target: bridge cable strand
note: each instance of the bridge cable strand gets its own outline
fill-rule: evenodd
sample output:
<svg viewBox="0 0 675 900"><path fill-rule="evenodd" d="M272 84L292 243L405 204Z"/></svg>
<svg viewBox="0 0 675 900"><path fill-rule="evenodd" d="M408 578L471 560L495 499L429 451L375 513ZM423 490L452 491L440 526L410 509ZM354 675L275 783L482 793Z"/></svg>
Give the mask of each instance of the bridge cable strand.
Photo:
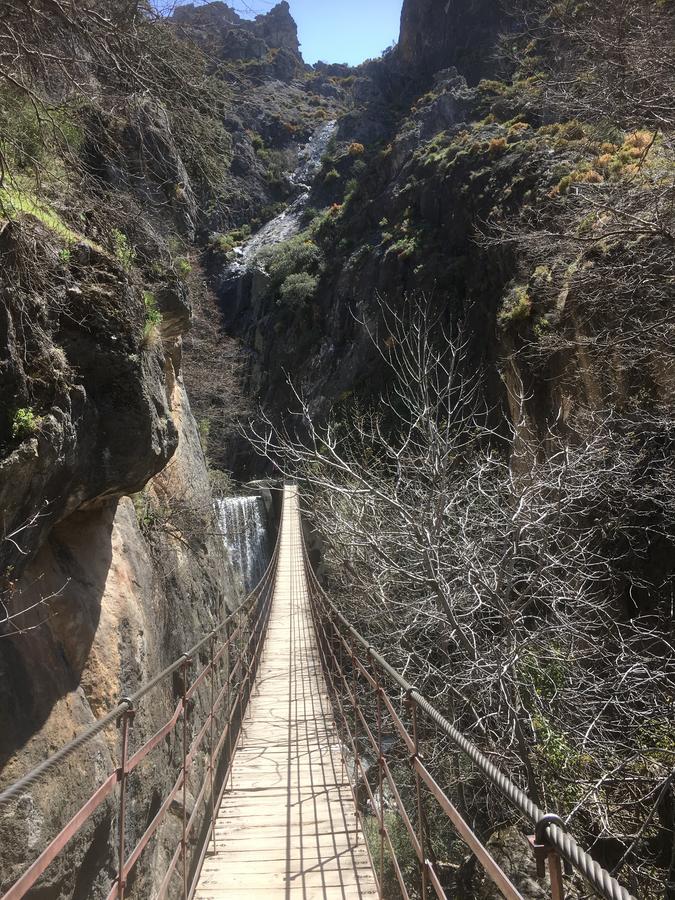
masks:
<svg viewBox="0 0 675 900"><path fill-rule="evenodd" d="M305 562L309 582L352 637L395 683L399 685L406 693L477 766L495 786L499 788L524 814L537 825L546 815L513 781L498 768L467 738L459 731L402 675L359 633L340 611L320 584L311 564L305 542ZM624 887L587 852L580 847L573 837L558 825L542 823L547 841L608 900L637 900L634 896Z"/></svg>
<svg viewBox="0 0 675 900"><path fill-rule="evenodd" d="M257 599L266 587L276 559L276 550L267 569L258 584L236 609L217 625L202 639L132 695L121 700L117 706L48 758L17 781L0 792L0 806L15 800L43 777L46 773L55 769L63 762L88 743L114 722L126 711L133 707L165 679L179 669L187 658L193 657L214 637L230 624Z"/></svg>

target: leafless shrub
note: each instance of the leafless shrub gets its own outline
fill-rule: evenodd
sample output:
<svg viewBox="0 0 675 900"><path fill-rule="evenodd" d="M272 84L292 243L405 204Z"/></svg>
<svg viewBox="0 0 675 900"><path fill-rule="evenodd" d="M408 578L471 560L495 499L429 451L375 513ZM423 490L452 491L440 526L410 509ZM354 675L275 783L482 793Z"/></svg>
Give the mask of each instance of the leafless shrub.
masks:
<svg viewBox="0 0 675 900"><path fill-rule="evenodd" d="M150 174L166 191L157 190L154 202L172 208L187 187L178 176L172 182L167 173L166 148L172 140L200 192L207 184L216 198L229 161L230 141L221 124L228 90L224 80L211 75L216 66L172 21L160 15L152 5L134 0L122 4L97 0L21 0L0 3L0 112L10 126L0 136L0 184L9 180L26 189L26 178L41 195L45 187L60 182L60 193L75 185L74 197L105 192L109 174L99 162L100 153L105 150L108 168L114 170L117 190L144 188L143 180ZM121 117L136 128L138 145L131 148L140 161L140 170L124 163L125 148L114 143L130 139L129 134L118 134Z"/></svg>
<svg viewBox="0 0 675 900"><path fill-rule="evenodd" d="M203 434L203 441L209 462L217 469L227 470L232 437L238 433L238 425L250 412L250 403L244 394L242 372L245 361L244 351L238 341L225 333L219 323L220 317L217 301L212 292L204 284L194 286L193 295L194 326L185 339L185 352L183 368L193 410Z"/></svg>
<svg viewBox="0 0 675 900"><path fill-rule="evenodd" d="M450 340L422 304L405 317L384 305L384 332L372 338L392 374L392 389L377 409L355 410L349 419L318 425L302 397L296 424L252 426L257 449L303 485L307 516L324 538L330 588L355 624L505 769L518 776L541 805L561 810L604 862L640 882L642 895L658 895L671 842L667 813L672 793L670 723L673 711L672 566L666 562L675 541L673 505L675 423L672 418L644 412L632 419L611 408L576 418L573 434L563 438L553 427L543 445L521 434L513 454L488 425L491 413L482 400L480 373L468 371L462 333ZM493 827L509 814L499 797L446 763L446 773L474 817L478 808ZM514 398L522 411L526 397Z"/></svg>
<svg viewBox="0 0 675 900"><path fill-rule="evenodd" d="M548 0L516 0L506 5L519 22L520 38L510 34L503 40L504 50L526 73L536 76L542 85L545 111L563 119L578 117L626 130L644 126L669 131L675 126L675 21L670 4L659 0L595 0L591 3L553 3Z"/></svg>

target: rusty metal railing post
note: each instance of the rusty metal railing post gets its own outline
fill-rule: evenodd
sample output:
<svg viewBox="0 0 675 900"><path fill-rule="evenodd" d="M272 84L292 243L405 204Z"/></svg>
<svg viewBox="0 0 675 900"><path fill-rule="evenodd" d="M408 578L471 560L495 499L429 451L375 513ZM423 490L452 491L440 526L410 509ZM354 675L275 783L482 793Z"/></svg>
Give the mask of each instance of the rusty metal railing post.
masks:
<svg viewBox="0 0 675 900"><path fill-rule="evenodd" d="M413 733L413 741L414 747L412 759L412 765L415 779L418 828L418 836L423 858L420 862L420 884L422 900L426 900L427 894L427 846L425 820L422 797L421 780L414 763L419 757L419 743L417 709L413 699L408 692L406 701L411 713Z"/></svg>
<svg viewBox="0 0 675 900"><path fill-rule="evenodd" d="M129 733L130 726L135 715L135 710L131 701L125 697L119 702L128 704L121 717L121 761L119 771L120 798L119 817L118 854L118 865L117 894L118 900L124 900L126 881L124 876L125 858L126 804L126 788L128 777L127 768Z"/></svg>
<svg viewBox="0 0 675 900"><path fill-rule="evenodd" d="M210 787L211 809L211 833L213 841L213 851L215 855L216 849L215 824L216 819L215 798L214 757L215 748L214 743L215 690L215 637L212 637L210 643L210 706L209 735L209 767Z"/></svg>
<svg viewBox="0 0 675 900"><path fill-rule="evenodd" d="M233 668L232 637L229 633L227 639L227 687L226 691L227 743L227 752L223 791L227 790L227 787L232 766L232 680L235 670L238 665L238 655L235 641L234 656L234 666ZM239 620L237 616L234 623L235 632L239 625Z"/></svg>
<svg viewBox="0 0 675 900"><path fill-rule="evenodd" d="M331 617L326 612L324 615L324 621L327 617L330 623L331 629L331 637L334 637L337 633L339 649L339 671L338 676L343 684L345 679L344 672L344 651L343 644L337 629ZM346 774L347 772L345 753L340 752L342 772ZM326 635L326 644L328 644L329 639ZM357 832L358 830L358 817L357 819Z"/></svg>
<svg viewBox="0 0 675 900"><path fill-rule="evenodd" d="M369 649L368 658L375 672L376 707L377 721L378 777L379 830L380 841L379 846L379 886L380 900L384 900L384 850L385 832L384 809L384 766L382 720L382 690L379 669L373 662Z"/></svg>
<svg viewBox="0 0 675 900"><path fill-rule="evenodd" d="M553 823L564 831L566 827L564 822L557 814L547 814L537 822L534 835L528 838L533 849L537 866L537 874L542 879L545 875L547 861L551 887L551 894L552 900L565 900L565 895L561 857L557 850L549 841L547 835L547 827Z"/></svg>
<svg viewBox="0 0 675 900"><path fill-rule="evenodd" d="M181 850L183 885L183 900L188 900L188 864L187 841L187 825L188 821L187 810L187 768L188 746L187 727L188 705L187 695L188 689L187 682L188 676L187 674L192 662L190 658L186 657L181 667L182 677L182 827Z"/></svg>
<svg viewBox="0 0 675 900"><path fill-rule="evenodd" d="M358 800L359 790L359 783L360 761L358 742L358 720L359 722L357 692L358 687L357 680L357 669L353 647L350 641L349 648L349 652L352 669L352 708L354 719L354 780L355 788L354 792L355 812L357 824L359 819L359 804ZM358 845L359 839L359 829L357 826L355 843Z"/></svg>

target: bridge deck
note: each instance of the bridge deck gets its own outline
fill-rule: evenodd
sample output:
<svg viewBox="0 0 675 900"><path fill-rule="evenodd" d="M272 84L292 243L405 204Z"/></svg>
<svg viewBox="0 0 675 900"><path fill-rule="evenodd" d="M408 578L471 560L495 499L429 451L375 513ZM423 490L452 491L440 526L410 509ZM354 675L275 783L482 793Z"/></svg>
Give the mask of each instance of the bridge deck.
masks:
<svg viewBox="0 0 675 900"><path fill-rule="evenodd" d="M232 782L224 796L216 824L216 852L207 855L195 897L199 900L218 900L237 897L241 900L302 900L369 898L376 896L376 887L364 840L360 834L321 669L308 606L308 598L303 564L297 494L295 488L286 488L283 514L279 566L265 650L233 768Z"/></svg>

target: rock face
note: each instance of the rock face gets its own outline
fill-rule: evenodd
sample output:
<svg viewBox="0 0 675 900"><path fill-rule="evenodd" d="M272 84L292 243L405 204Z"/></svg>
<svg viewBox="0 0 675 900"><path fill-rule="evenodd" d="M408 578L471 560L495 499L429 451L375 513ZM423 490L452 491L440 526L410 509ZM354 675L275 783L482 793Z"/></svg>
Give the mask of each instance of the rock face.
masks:
<svg viewBox="0 0 675 900"><path fill-rule="evenodd" d="M297 26L291 15L288 0L282 0L267 14L257 16L254 23L255 31L270 47L284 49L299 55L300 49Z"/></svg>
<svg viewBox="0 0 675 900"><path fill-rule="evenodd" d="M13 390L4 391L0 405L2 432L0 439L10 451L0 461L0 529L5 538L0 545L0 578L14 582L53 526L82 506L140 490L147 480L163 468L176 450L178 436L169 411L165 385L164 356L161 346L143 348L143 304L131 288L119 263L91 246L83 243L71 251L69 272L56 286L49 305L29 292L22 299L5 290L0 298L4 319L3 368L13 383ZM42 249L36 261L44 276L56 273L56 252L46 231L39 231ZM6 259L22 251L17 230L6 228L0 249ZM60 374L47 392L41 387L40 368L52 364ZM32 427L16 432L21 409L31 418ZM25 353L26 343L37 342L34 353ZM28 304L31 324L25 319Z"/></svg>
<svg viewBox="0 0 675 900"><path fill-rule="evenodd" d="M21 622L25 630L43 620L41 627L2 641L0 667L1 784L11 783L168 665L224 615L235 594L227 586L232 582L211 508L209 483L199 438L180 379L170 392L169 405L179 444L170 466L149 483L141 498L113 500L76 512L56 526L31 562L17 588L27 606L51 594L54 599ZM23 870L31 854L45 846L119 759L119 733L113 727L46 779L24 793L16 804L3 809L0 825L2 840L2 887L7 887ZM97 898L106 895L110 886L115 844L115 806L106 803L46 874L45 888L51 897ZM143 776L130 786L128 841L136 841L147 825L147 814L176 779L176 754L173 737L154 752ZM157 872L161 872L179 837L179 820L171 815L144 856L130 894L139 898L152 896ZM176 699L170 678L138 710L133 731L135 746L146 740L170 717ZM169 504L172 509L161 522L154 518Z"/></svg>
<svg viewBox="0 0 675 900"><path fill-rule="evenodd" d="M154 299L163 317L155 326L143 320L147 310L125 267L112 255L83 242L69 251L67 270L57 261L53 235L33 222L4 228L3 248L9 271L15 258L32 264L41 281L24 283L19 274L0 294L4 319L3 370L13 377L14 393L3 392L4 457L0 465L2 583L0 589L4 619L0 628L0 786L12 783L176 659L228 613L239 597L215 515L207 466L181 375L181 336L192 320L187 287L167 278ZM0 812L0 890L9 887L119 762L119 733L112 728ZM42 888L50 897L99 898L109 893L116 842L116 805L105 803L45 875ZM157 749L142 778L131 784L127 840L136 842L147 826L148 816L175 781L177 755L172 736ZM151 897L181 832L177 818L170 816L140 863L128 896ZM170 717L176 702L171 678L138 710L133 741L147 740ZM59 374L41 393L43 359L53 360ZM37 258L26 257L26 236L40 240Z"/></svg>
<svg viewBox="0 0 675 900"><path fill-rule="evenodd" d="M160 101L130 97L123 116L94 115L82 151L84 163L104 188L99 201L103 218L121 207L134 212L95 234L97 241L66 229L55 209L48 215L18 215L0 225L0 787L11 784L180 656L226 615L242 596L229 563L214 511L209 472L182 378L182 336L192 325L188 259L182 257L183 276L172 270L166 235L184 248L195 234L196 200L167 112ZM0 894L8 889L119 762L119 732L113 727L0 812ZM104 803L45 875L38 892L51 898L106 898L114 876L114 854L118 841L115 803ZM176 779L178 755L174 737L168 737L129 788L127 842L136 842ZM179 819L172 813L142 857L127 896L140 898L154 896L180 833ZM157 731L176 707L175 685L169 678L137 712L133 740L137 746ZM202 759L197 759L194 778L202 772Z"/></svg>
<svg viewBox="0 0 675 900"><path fill-rule="evenodd" d="M267 13L256 16L254 20L244 19L225 3L215 2L202 5L187 4L177 7L173 15L174 21L198 31L203 42L217 47L222 58L236 60L262 58L270 49L286 51L301 61L297 26L291 15L288 2L282 0Z"/></svg>
<svg viewBox="0 0 675 900"><path fill-rule="evenodd" d="M403 65L427 75L453 65L472 83L497 69L494 58L497 35L507 26L507 20L501 9L501 5L493 0L405 0L402 11L400 38L397 52Z"/></svg>

